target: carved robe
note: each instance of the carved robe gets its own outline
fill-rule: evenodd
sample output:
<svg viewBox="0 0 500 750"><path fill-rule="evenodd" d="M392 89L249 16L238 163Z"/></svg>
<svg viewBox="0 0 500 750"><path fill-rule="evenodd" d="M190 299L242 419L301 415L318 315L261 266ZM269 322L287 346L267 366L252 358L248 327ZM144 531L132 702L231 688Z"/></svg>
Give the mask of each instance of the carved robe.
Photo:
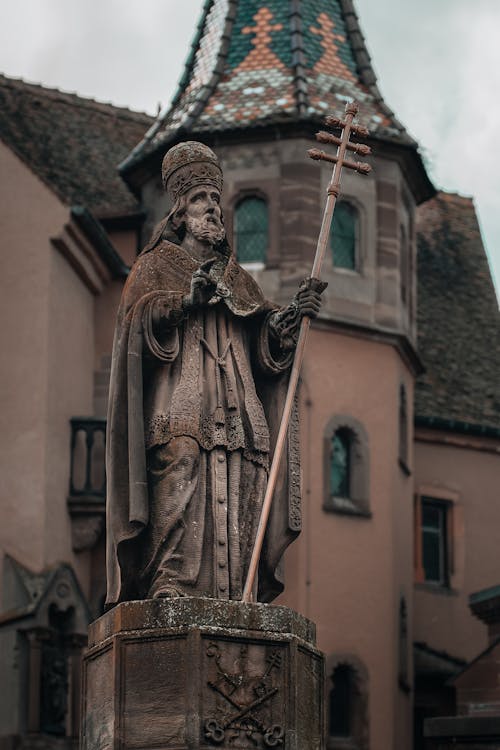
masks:
<svg viewBox="0 0 500 750"><path fill-rule="evenodd" d="M269 323L273 310L254 281L232 258L220 258L211 270L218 286L209 304L184 313L181 300L189 291L192 274L200 264L178 246L164 240L140 255L125 286L116 327L110 388L107 445L107 531L108 603L151 596L164 587L173 588L181 594L235 599L241 597L267 480L268 468L279 423L292 354L273 346ZM300 530L300 507L297 432L295 423L289 431L289 449L281 470L259 570L259 600L270 601L282 590L278 567L284 550ZM154 312L160 304L163 312L160 324Z"/></svg>

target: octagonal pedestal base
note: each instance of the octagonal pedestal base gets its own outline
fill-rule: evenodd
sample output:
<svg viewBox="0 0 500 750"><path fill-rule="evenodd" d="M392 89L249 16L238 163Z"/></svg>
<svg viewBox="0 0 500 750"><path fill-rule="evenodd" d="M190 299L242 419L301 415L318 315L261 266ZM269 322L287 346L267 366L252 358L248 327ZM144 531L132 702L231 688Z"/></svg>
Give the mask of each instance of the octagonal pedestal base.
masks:
<svg viewBox="0 0 500 750"><path fill-rule="evenodd" d="M323 747L323 657L315 647L314 625L286 607L196 598L123 602L90 626L89 645L84 661L82 750L164 750L234 748L304 750L318 750Z"/></svg>

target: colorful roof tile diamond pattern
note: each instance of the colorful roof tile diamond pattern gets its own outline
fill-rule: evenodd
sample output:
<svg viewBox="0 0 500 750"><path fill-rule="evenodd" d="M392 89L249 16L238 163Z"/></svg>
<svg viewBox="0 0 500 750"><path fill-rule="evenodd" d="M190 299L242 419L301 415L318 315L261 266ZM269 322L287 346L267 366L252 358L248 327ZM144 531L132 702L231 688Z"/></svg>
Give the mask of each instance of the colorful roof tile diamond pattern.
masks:
<svg viewBox="0 0 500 750"><path fill-rule="evenodd" d="M267 125L302 119L320 120L325 113L343 115L345 102L355 99L360 107L360 120L374 133L416 146L382 99L351 0L207 0L179 88L168 111L161 114L155 125L132 155L137 157L174 138L177 133L215 131Z"/></svg>
<svg viewBox="0 0 500 750"><path fill-rule="evenodd" d="M257 121L264 121L276 112L292 114L295 110L295 101L292 70L286 60L288 51L285 44L287 20L281 0L266 0L266 4L255 1L241 4L233 31L230 52L226 61L224 72L199 117L201 127L221 127L224 123L236 125L247 125Z"/></svg>

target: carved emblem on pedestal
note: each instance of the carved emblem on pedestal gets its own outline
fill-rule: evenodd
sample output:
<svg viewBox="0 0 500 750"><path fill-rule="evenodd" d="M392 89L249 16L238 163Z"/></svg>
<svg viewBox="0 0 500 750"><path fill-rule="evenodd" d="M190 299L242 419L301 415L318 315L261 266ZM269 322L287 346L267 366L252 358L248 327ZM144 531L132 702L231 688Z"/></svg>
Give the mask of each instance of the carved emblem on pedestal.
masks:
<svg viewBox="0 0 500 750"><path fill-rule="evenodd" d="M263 748L284 747L284 733L280 695L283 682L282 672L283 655L280 649L274 648L268 651L265 646L215 643L211 641L205 651L210 660L208 686L215 698L215 713L203 721L204 739L212 744L240 748Z"/></svg>

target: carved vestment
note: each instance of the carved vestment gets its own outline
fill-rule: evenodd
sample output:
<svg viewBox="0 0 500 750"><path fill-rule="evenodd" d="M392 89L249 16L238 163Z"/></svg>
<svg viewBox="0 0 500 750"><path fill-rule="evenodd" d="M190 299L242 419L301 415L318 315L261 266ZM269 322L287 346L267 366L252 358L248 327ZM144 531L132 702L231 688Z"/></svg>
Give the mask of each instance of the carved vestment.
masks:
<svg viewBox="0 0 500 750"><path fill-rule="evenodd" d="M185 312L181 300L189 292L192 275L200 265L179 246L163 240L139 257L124 288L115 335L110 389L107 445L108 603L149 596L158 577L184 595L240 598L266 484L268 467L279 424L291 354L273 346L270 325L273 307L265 301L255 281L231 258L220 257L210 271L218 285L210 304ZM277 571L284 550L300 529L299 473L296 426L290 429L288 454L282 466L259 570L259 600L270 601L282 588Z"/></svg>

